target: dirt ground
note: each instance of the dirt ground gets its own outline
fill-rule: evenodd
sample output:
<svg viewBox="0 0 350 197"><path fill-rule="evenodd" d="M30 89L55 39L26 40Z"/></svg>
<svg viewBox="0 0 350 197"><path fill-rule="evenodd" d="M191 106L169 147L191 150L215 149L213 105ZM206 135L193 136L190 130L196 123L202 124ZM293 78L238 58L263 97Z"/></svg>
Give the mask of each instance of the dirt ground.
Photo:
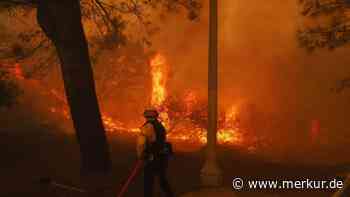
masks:
<svg viewBox="0 0 350 197"><path fill-rule="evenodd" d="M27 197L56 196L61 197L76 196L80 196L78 192L69 192L61 189L44 187L40 182L41 177L50 177L57 182L81 187L81 182L79 174L79 150L75 138L71 135L53 132L51 128L26 128L13 130L10 128L1 127L0 130L0 153L1 157L0 168L0 172L1 176L0 181L0 197ZM350 165L343 164L331 165L299 165L288 163L276 163L263 160L265 159L249 156L242 153L238 150L219 147L218 154L220 165L224 173L224 187L231 188L232 177L240 177L253 179L262 178L297 180L304 177L318 179L333 178L337 175L344 174L347 172ZM169 172L170 181L177 195L198 189L200 185L199 173L203 163L204 154L202 150L192 152L183 152L177 151L175 157L171 160ZM117 193L135 161L134 137L130 136L122 136L117 134L109 135L110 144L113 161L113 182L116 185L112 188L113 192ZM301 197L305 196L310 197L322 197L330 196L335 191L285 191L281 192L273 191L240 191L237 196L248 197L271 196ZM133 197L142 196L142 175L139 175L131 185L125 197ZM160 196L158 189L157 196Z"/></svg>

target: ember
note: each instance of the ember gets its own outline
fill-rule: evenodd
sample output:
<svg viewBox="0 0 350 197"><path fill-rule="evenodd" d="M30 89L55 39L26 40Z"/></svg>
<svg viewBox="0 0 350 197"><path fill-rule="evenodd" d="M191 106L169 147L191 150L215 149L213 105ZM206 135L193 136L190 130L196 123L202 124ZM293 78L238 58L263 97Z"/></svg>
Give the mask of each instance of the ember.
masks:
<svg viewBox="0 0 350 197"><path fill-rule="evenodd" d="M16 78L19 79L24 79L23 73L21 68L20 64L17 63L17 65L16 63L13 69L13 72Z"/></svg>

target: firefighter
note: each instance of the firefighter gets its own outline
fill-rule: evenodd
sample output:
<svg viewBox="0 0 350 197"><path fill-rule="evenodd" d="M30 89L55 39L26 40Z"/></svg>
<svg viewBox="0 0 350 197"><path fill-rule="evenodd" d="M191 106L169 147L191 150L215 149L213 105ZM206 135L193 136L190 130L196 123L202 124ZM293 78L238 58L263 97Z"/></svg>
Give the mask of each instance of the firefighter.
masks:
<svg viewBox="0 0 350 197"><path fill-rule="evenodd" d="M172 153L171 143L166 142L166 131L163 125L158 119L159 113L154 109L146 109L144 112L144 116L147 122L142 126L140 135L138 136L137 143L137 154L139 158L144 160L144 197L153 197L153 192L155 177L159 178L160 187L167 197L173 197L174 195L172 191L169 183L166 176L166 171L168 166L168 162L169 158Z"/></svg>

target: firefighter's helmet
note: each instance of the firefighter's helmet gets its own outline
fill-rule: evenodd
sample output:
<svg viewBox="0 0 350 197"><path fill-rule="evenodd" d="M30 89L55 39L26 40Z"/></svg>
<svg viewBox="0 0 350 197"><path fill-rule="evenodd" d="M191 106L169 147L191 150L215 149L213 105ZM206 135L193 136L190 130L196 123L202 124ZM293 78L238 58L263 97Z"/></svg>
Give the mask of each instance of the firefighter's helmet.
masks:
<svg viewBox="0 0 350 197"><path fill-rule="evenodd" d="M147 108L144 112L144 117L149 118L157 118L159 115L158 111L154 108Z"/></svg>

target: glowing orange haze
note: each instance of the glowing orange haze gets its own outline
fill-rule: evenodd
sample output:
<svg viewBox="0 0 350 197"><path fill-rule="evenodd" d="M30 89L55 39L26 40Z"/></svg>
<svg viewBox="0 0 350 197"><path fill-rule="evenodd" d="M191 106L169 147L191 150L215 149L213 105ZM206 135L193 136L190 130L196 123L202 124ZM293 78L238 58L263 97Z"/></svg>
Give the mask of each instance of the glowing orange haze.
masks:
<svg viewBox="0 0 350 197"><path fill-rule="evenodd" d="M150 61L150 65L152 84L152 92L150 104L160 112L160 118L167 128L170 128L173 124L168 115L169 111L165 104L167 97L167 85L169 66L167 63L166 58L160 54L156 54ZM237 106L233 106L225 112L224 123L222 127L218 131L218 142L222 144L227 144L231 145L236 144L240 144L243 142L243 138L239 128L235 123L236 123L237 116L239 111ZM198 144L206 144L206 129L194 125L190 126L186 125L186 126L175 129L168 133L168 137L171 141L184 142L188 142ZM125 133L134 134L139 132L139 128L128 128L121 122L112 118L103 112L102 114L102 118L106 131L110 133L120 132ZM58 101L64 104L63 107L56 107L52 106L48 110L52 113L63 115L67 120L71 119L68 105L65 97L57 91L53 89L47 92ZM186 109L185 115L190 114L193 109L194 104L197 103L197 97L195 91L189 91L183 99L184 105ZM20 66L16 64L13 74L19 79L23 79L22 72Z"/></svg>

